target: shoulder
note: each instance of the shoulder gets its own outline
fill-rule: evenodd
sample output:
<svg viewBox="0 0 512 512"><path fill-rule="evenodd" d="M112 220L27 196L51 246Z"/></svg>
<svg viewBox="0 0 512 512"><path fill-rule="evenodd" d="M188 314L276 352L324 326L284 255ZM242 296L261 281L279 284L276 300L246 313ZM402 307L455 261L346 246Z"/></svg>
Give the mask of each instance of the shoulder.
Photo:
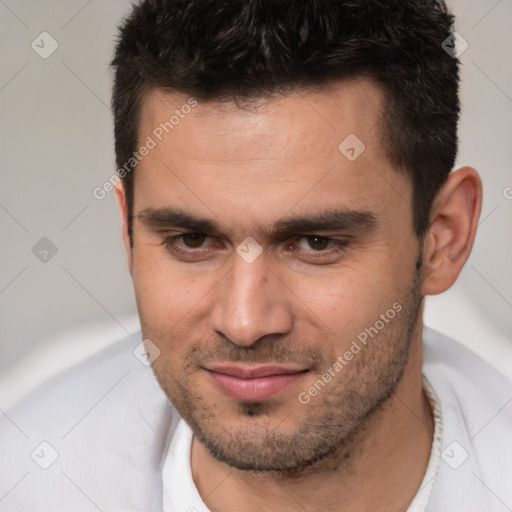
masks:
<svg viewBox="0 0 512 512"><path fill-rule="evenodd" d="M423 333L423 352L424 356L423 371L435 387L437 393L444 395L445 399L451 397L458 400L460 405L465 405L467 409L477 416L485 413L481 410L490 407L502 406L512 399L512 382L470 350L458 342L432 329L425 327ZM511 411L507 410L499 419L504 422L512 422Z"/></svg>
<svg viewBox="0 0 512 512"><path fill-rule="evenodd" d="M4 503L6 507L36 510L69 508L70 503L76 504L76 509L88 509L92 502L102 509L115 509L124 504L125 509L137 508L136 504L151 508L152 500L158 501L159 490L155 486L160 480L159 469L170 426L176 415L159 386L150 367L142 363L134 354L141 341L140 333L136 333L86 360L53 377L7 411L0 422L0 497L9 491Z"/></svg>
<svg viewBox="0 0 512 512"><path fill-rule="evenodd" d="M509 510L503 504L512 505L510 482L512 478L512 445L509 440L512 429L512 383L505 377L475 354L457 342L426 327L423 334L424 348L423 372L440 400L442 413L442 451L440 455L439 469L434 486L431 501L436 512L452 510L458 507L468 511L491 510Z"/></svg>

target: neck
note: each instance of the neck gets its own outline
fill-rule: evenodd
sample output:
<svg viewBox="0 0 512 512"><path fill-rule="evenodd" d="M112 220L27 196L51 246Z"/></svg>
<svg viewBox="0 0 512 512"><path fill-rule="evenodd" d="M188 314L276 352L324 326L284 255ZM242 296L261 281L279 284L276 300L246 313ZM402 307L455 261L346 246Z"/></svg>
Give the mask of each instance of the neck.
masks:
<svg viewBox="0 0 512 512"><path fill-rule="evenodd" d="M267 510L294 511L299 510L318 511L341 510L345 511L388 510L406 510L420 486L429 460L432 442L433 422L431 410L422 388L421 321L416 326L406 369L393 394L372 417L364 429L360 429L349 443L335 453L300 471L288 472L248 472L234 469L215 459L197 439L193 438L191 461L193 478L203 500L212 512L228 512L242 510L256 512Z"/></svg>

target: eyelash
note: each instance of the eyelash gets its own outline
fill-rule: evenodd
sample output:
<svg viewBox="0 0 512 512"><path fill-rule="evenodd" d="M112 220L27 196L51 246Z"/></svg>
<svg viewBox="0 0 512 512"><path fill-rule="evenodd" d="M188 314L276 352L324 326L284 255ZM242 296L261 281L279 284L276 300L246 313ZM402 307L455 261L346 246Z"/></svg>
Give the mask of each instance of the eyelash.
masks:
<svg viewBox="0 0 512 512"><path fill-rule="evenodd" d="M197 232L187 232L176 235L168 236L161 242L169 252L176 254L185 256L200 255L210 251L207 249L201 248L185 250L177 245L178 241L183 239L184 237L192 235L200 235L208 238L208 235ZM327 255L332 255L333 249L337 252L342 252L348 244L348 240L341 240L323 236L311 234L313 235L295 235L293 238L296 242L302 239L316 237L329 242L332 246L328 249L322 250L316 250L312 249L309 253L309 259L315 259Z"/></svg>

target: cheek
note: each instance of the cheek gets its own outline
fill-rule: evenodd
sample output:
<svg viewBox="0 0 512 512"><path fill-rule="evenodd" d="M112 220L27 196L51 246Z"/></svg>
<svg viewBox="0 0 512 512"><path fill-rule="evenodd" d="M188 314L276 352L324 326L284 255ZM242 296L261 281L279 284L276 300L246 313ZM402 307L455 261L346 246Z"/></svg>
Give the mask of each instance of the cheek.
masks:
<svg viewBox="0 0 512 512"><path fill-rule="evenodd" d="M353 262L337 269L306 277L302 276L293 278L293 282L290 286L296 296L300 298L299 307L301 311L300 315L307 318L332 334L332 348L338 351L344 348L360 333L371 326L397 302L402 302L410 284L410 268L384 252L380 252L379 258L361 258L359 262Z"/></svg>
<svg viewBox="0 0 512 512"><path fill-rule="evenodd" d="M180 272L179 267L167 260L161 249L140 247L134 254L134 265L132 275L139 314L146 327L160 336L170 330L179 329L182 324L190 326L197 318L198 314L204 313L204 308L208 298L208 292L215 283L213 276L199 275L191 275Z"/></svg>

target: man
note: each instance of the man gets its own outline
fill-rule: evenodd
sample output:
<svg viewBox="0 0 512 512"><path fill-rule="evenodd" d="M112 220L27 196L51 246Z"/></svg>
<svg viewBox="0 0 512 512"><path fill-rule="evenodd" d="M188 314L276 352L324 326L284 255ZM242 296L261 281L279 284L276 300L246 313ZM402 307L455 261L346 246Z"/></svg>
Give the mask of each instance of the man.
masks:
<svg viewBox="0 0 512 512"><path fill-rule="evenodd" d="M37 424L37 434L22 447L4 441L3 477L16 485L3 501L7 510L295 511L498 511L511 509L511 384L458 344L422 327L423 298L447 290L455 281L472 249L483 193L477 172L468 166L452 171L457 150L458 62L442 44L451 37L453 19L440 1L332 2L148 0L137 5L122 25L113 63L115 71L113 102L118 180L116 188L129 267L134 284L145 352L156 378L134 358L141 336L137 335L54 380L8 413L16 424ZM36 439L46 443L35 447L31 458L48 467L36 474L28 454ZM98 403L90 401L108 381L112 385Z"/></svg>

